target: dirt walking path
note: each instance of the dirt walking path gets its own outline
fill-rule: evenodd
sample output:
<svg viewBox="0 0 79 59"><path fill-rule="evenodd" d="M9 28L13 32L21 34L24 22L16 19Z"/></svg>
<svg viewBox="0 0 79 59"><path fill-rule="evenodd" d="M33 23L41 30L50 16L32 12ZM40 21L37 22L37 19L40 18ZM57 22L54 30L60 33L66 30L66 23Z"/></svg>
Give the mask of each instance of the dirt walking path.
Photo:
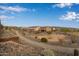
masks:
<svg viewBox="0 0 79 59"><path fill-rule="evenodd" d="M17 31L15 29L15 31L17 35L18 37L19 35L19 37L23 42L24 44L28 44L26 43L33 45L33 46L42 47L49 49L53 49L53 50L57 51L68 54L73 54L74 48L68 47L63 47L59 46L51 45L44 43L31 40L27 38L26 38Z"/></svg>

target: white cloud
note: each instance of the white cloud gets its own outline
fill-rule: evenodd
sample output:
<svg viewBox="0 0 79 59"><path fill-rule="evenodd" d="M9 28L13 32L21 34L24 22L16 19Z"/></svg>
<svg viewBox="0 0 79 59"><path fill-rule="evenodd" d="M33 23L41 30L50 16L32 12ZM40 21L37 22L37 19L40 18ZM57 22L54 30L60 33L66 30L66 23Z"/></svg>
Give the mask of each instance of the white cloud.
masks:
<svg viewBox="0 0 79 59"><path fill-rule="evenodd" d="M71 8L73 5L73 3L59 3L57 4L56 4L52 7L57 7L62 8L67 7Z"/></svg>
<svg viewBox="0 0 79 59"><path fill-rule="evenodd" d="M0 20L9 19L15 18L12 16L0 15Z"/></svg>
<svg viewBox="0 0 79 59"><path fill-rule="evenodd" d="M0 10L1 12L0 13L4 13L2 14L6 13L10 13L14 14L14 13L18 12L18 13L26 11L27 12L35 12L37 10L34 8L26 8L19 6L0 6Z"/></svg>
<svg viewBox="0 0 79 59"><path fill-rule="evenodd" d="M66 20L70 21L74 20L79 21L78 18L79 20L79 13L73 12L66 12L68 13L63 15L59 18L62 20Z"/></svg>
<svg viewBox="0 0 79 59"><path fill-rule="evenodd" d="M0 5L0 20L11 19L16 17L12 16L12 14L16 14L22 12L35 12L37 10L34 8L26 8L19 6L4 6ZM6 15L10 15L11 16L6 16Z"/></svg>
<svg viewBox="0 0 79 59"><path fill-rule="evenodd" d="M0 9L3 10L15 12L21 12L26 10L27 9L22 7L16 6L12 7L14 6L0 6Z"/></svg>

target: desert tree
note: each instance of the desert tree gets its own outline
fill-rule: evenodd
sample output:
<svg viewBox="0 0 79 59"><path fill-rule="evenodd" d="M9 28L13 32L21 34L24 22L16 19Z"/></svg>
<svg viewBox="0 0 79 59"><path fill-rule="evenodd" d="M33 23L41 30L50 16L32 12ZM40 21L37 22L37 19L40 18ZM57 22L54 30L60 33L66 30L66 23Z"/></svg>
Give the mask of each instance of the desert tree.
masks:
<svg viewBox="0 0 79 59"><path fill-rule="evenodd" d="M41 42L43 42L47 43L48 42L47 38L41 38Z"/></svg>
<svg viewBox="0 0 79 59"><path fill-rule="evenodd" d="M78 50L76 49L74 49L74 56L78 56Z"/></svg>

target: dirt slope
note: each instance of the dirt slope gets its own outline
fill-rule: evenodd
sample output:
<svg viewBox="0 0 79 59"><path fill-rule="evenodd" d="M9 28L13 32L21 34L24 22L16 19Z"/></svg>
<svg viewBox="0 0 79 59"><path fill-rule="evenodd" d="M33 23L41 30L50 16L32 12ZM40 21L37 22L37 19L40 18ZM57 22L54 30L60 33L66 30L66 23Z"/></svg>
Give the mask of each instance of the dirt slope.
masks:
<svg viewBox="0 0 79 59"><path fill-rule="evenodd" d="M43 43L34 41L27 38L26 38L17 31L16 30L13 32L17 32L15 33L19 36L20 40L21 38L23 42L24 40L23 44L27 44L27 43L34 46L43 47L49 49L47 48L54 49L56 51L60 51L60 52L69 54L70 56L70 54L73 55L73 52L74 48L64 47L52 45L50 45Z"/></svg>

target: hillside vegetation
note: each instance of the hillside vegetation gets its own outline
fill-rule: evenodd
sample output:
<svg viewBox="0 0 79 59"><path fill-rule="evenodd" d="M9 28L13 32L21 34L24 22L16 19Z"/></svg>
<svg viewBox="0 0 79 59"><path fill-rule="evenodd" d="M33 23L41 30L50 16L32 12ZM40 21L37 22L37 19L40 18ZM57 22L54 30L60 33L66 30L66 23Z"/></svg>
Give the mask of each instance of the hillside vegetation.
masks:
<svg viewBox="0 0 79 59"><path fill-rule="evenodd" d="M9 26L3 26L5 27L1 28L0 41L0 55L2 56L6 56L4 55L9 56L9 55L12 56L10 55L15 56L52 56L57 55L55 56L63 55L61 56L66 55L74 55L75 53L74 54L74 49L75 49L79 50L78 47L79 49L79 29L69 28L63 28L55 27L57 28L53 27L55 28L51 27L36 27L38 26L34 27L30 27L26 28L20 27L13 26L15 27Z"/></svg>

